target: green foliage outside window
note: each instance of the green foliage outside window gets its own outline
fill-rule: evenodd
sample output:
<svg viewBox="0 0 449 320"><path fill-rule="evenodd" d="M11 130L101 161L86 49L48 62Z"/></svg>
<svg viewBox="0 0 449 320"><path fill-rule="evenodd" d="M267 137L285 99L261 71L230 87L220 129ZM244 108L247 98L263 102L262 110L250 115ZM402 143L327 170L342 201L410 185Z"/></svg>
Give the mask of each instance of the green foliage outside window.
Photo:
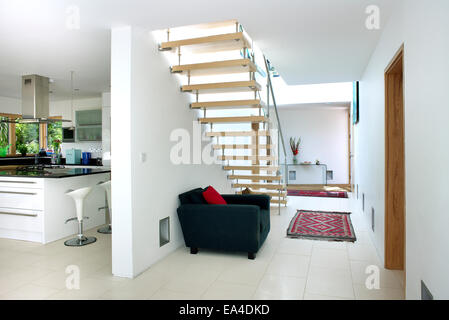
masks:
<svg viewBox="0 0 449 320"><path fill-rule="evenodd" d="M16 150L22 150L26 147L28 153L39 153L39 124L16 124Z"/></svg>
<svg viewBox="0 0 449 320"><path fill-rule="evenodd" d="M53 123L48 123L47 130L47 143L48 147L54 148L57 144L58 146L58 140L60 145L62 138L62 122L55 122Z"/></svg>
<svg viewBox="0 0 449 320"><path fill-rule="evenodd" d="M8 123L5 123L1 122L0 125L0 147L3 148L9 145L9 127ZM1 117L0 116L0 120L7 120L7 118Z"/></svg>

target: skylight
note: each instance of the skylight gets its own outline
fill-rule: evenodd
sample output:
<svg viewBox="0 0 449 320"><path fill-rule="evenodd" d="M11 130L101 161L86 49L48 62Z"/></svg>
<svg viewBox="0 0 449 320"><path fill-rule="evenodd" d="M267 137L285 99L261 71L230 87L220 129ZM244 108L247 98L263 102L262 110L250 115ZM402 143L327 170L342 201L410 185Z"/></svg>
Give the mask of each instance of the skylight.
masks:
<svg viewBox="0 0 449 320"><path fill-rule="evenodd" d="M352 101L353 91L353 85L351 82L339 83L315 84L309 85L299 85L291 86L287 85L281 77L274 77L272 79L277 105L289 105L311 103L324 103L347 102Z"/></svg>

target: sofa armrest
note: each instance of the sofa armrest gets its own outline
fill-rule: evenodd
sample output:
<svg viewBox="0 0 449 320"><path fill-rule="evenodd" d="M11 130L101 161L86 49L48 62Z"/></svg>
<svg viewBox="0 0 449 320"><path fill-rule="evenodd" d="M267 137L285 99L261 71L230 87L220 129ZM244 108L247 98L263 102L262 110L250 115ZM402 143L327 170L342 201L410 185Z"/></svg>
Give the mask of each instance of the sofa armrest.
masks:
<svg viewBox="0 0 449 320"><path fill-rule="evenodd" d="M256 205L260 207L260 209L268 210L270 207L270 196L266 195L250 194L241 195L231 194L224 194L223 197L228 204L252 205Z"/></svg>

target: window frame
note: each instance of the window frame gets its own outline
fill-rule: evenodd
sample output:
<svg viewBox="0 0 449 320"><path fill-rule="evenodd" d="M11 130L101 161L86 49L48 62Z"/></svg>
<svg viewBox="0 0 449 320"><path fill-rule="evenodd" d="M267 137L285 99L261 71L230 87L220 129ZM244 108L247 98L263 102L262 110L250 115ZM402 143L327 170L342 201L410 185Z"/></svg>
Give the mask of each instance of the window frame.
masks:
<svg viewBox="0 0 449 320"><path fill-rule="evenodd" d="M8 139L11 146L7 155L7 157L17 157L16 142L16 123L9 123L8 134ZM48 128L46 123L39 123L39 148L47 149L48 145ZM14 120L22 118L22 115L16 114L4 113L0 113L0 117L9 118L10 120ZM48 119L62 119L62 116L53 116ZM27 155L33 156L36 153L27 153Z"/></svg>

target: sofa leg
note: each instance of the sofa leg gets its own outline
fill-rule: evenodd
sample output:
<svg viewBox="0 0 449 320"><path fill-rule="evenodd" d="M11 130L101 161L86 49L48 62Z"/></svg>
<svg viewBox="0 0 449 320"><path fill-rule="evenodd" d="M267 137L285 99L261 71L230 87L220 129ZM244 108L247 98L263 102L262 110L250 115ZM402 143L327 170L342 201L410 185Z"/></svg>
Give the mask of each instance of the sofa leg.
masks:
<svg viewBox="0 0 449 320"><path fill-rule="evenodd" d="M190 247L190 253L193 254L197 254L198 252L198 248L192 247Z"/></svg>
<svg viewBox="0 0 449 320"><path fill-rule="evenodd" d="M253 260L256 258L256 253L248 253L248 259Z"/></svg>

